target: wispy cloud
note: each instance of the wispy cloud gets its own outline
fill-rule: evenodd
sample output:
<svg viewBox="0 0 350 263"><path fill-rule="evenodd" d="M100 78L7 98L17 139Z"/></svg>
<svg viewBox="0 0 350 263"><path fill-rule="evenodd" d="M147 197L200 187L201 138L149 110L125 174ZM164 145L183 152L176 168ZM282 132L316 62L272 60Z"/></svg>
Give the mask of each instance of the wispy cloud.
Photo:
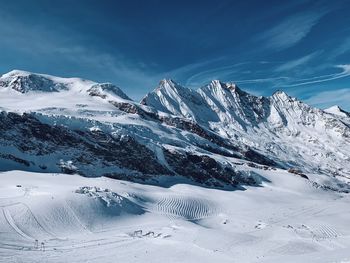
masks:
<svg viewBox="0 0 350 263"><path fill-rule="evenodd" d="M264 83L271 82L273 83L277 81L286 80L290 79L289 77L285 77L281 76L283 77L278 77L262 78L250 79L238 80L234 82L238 84L257 83Z"/></svg>
<svg viewBox="0 0 350 263"><path fill-rule="evenodd" d="M328 91L321 92L311 97L306 100L307 103L318 107L325 108L335 105L337 105L348 111L350 110L350 88L343 88L345 89L340 89L336 90Z"/></svg>
<svg viewBox="0 0 350 263"><path fill-rule="evenodd" d="M334 58L335 58L346 53L350 51L350 37L346 37L348 38L343 39L342 43L337 47L330 53L329 57Z"/></svg>
<svg viewBox="0 0 350 263"><path fill-rule="evenodd" d="M264 32L259 35L257 39L259 42L263 42L265 48L280 50L293 46L299 42L308 35L311 30L326 13L327 12L308 12L289 17L284 20L279 24Z"/></svg>
<svg viewBox="0 0 350 263"><path fill-rule="evenodd" d="M316 51L312 53L299 58L294 60L289 61L279 66L274 70L277 72L281 72L290 70L306 64L306 63L311 61L314 58L322 52L320 51Z"/></svg>
<svg viewBox="0 0 350 263"><path fill-rule="evenodd" d="M344 65L338 65L334 67L339 68L343 71L338 73L328 74L326 75L316 76L309 78L300 79L296 79L290 84L286 84L281 87L294 87L307 85L312 84L325 82L334 80L347 77L350 76L350 64L346 64Z"/></svg>
<svg viewBox="0 0 350 263"><path fill-rule="evenodd" d="M156 86L161 78L173 78L191 88L196 88L205 84L214 79L242 84L242 88L255 89L267 94L276 87L303 92L314 92L314 87L319 85L303 87L306 85L344 78L350 75L350 65L340 65L336 69L331 67L344 62L329 59L330 54L328 45L321 45L323 34L316 30L305 39L315 26L328 21L320 21L329 11L305 7L304 12L294 13L296 9L300 10L299 4L288 4L288 8L284 5L272 12L267 13L256 21L265 21L256 27L254 23L261 12L248 20L253 24L251 29L248 22L245 30L232 31L231 35L216 37L205 30L203 32L213 45L217 44L218 48L207 47L206 51L197 50L198 44L178 45L176 54L186 54L185 49L193 50L197 55L189 56L175 55L171 57L173 49L169 47L162 51L171 55L167 59L162 56L151 56L149 52L151 45L144 45L144 50L139 49L139 45L133 45L131 39L123 44L118 43L115 39L110 43L97 31L93 34L86 34L91 30L83 23L76 27L66 23L57 23L56 19L48 23L39 23L34 19L21 19L2 8L0 12L0 71L6 71L10 67L52 74L90 78L97 81L109 81L121 86L130 96L137 99ZM297 55L291 52L272 54L271 50L283 50L299 43L304 39L306 48L320 43L326 59L320 57L321 51L310 53L301 45ZM128 38L123 32L133 31L131 26L121 20L120 23L108 23L105 33L109 35L116 32L111 32L110 27L117 27L118 37ZM336 42L338 46L332 46L336 57L350 50L350 38L344 38L344 43L335 38L330 43ZM182 36L183 31L180 27L178 32L166 30L170 36L159 34L154 40L156 44L165 37L173 40L176 45L179 37L172 38L175 33ZM248 41L241 44L237 39L248 39L240 37L240 31L244 31L243 36L253 36L253 43ZM211 26L220 30L220 20ZM142 32L146 33L149 28L142 24ZM153 30L157 31L157 21ZM160 31L167 28L164 24ZM318 42L312 42L314 36ZM264 27L268 22L271 27ZM261 33L257 36L256 29ZM144 52L148 56L141 56ZM196 31L189 30L191 34ZM231 36L235 38L233 43Z"/></svg>
<svg viewBox="0 0 350 263"><path fill-rule="evenodd" d="M151 89L157 83L161 76L142 67L137 63L129 61L122 53L117 50L112 54L88 46L83 43L79 42L79 38L74 38L78 33L65 29L53 31L45 27L44 25L35 27L24 24L8 16L3 16L0 11L1 20L0 27L0 34L2 37L0 44L0 48L5 48L10 50L18 56L29 57L32 59L36 59L41 62L47 59L51 59L57 61L65 65L65 69L71 70L74 75L74 69L78 67L80 72L85 72L85 75L79 74L78 77L91 78L90 72L94 72L94 77L99 78L92 80L103 81L111 81L127 90L128 95L138 100L146 89ZM27 61L22 59L23 63L17 63L20 69L26 69ZM35 67L27 69L34 71L38 71ZM51 70L50 74L60 74ZM73 75L69 75L69 77L76 77ZM50 72L40 72L44 74Z"/></svg>
<svg viewBox="0 0 350 263"><path fill-rule="evenodd" d="M265 67L268 64L273 64L281 62L259 61L254 61L234 62L230 59L226 57L221 57L219 58L211 59L201 62L195 63L181 67L167 73L166 74L172 76L176 78L183 79L186 86L196 88L209 82L214 79L219 79L225 81L234 81L237 83L251 83L266 82L269 80L260 79L240 79L244 76L253 74L252 69L253 69L260 65ZM273 81L274 78L271 78L270 81ZM277 77L279 79L285 77Z"/></svg>
<svg viewBox="0 0 350 263"><path fill-rule="evenodd" d="M121 55L98 52L86 48L81 46L76 46L74 47L56 49L57 54L64 56L66 61L70 61L76 64L89 65L97 71L101 73L99 75L106 79L101 81L115 81L114 84L121 85L122 90L128 89L127 92L130 97L138 100L142 96L146 89L150 89L154 88L156 84L163 76L159 74L146 71L143 66L141 67L131 63Z"/></svg>
<svg viewBox="0 0 350 263"><path fill-rule="evenodd" d="M199 71L198 71L187 78L186 85L193 86L203 85L203 83L208 82L214 79L225 79L229 76L233 74L241 71L241 66L248 64L250 64L250 62L244 62L240 63L235 63L228 65L215 66L205 70Z"/></svg>

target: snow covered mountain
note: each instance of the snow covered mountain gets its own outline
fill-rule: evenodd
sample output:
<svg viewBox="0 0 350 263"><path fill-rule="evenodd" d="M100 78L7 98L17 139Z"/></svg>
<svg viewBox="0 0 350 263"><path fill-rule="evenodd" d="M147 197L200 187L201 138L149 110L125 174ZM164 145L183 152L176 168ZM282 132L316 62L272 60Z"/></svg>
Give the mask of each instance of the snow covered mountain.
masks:
<svg viewBox="0 0 350 263"><path fill-rule="evenodd" d="M0 166L2 170L16 169L43 172L54 172L77 173L86 176L106 176L131 180L156 182L163 177L168 181L189 180L212 186L236 186L240 183L246 184L255 183L253 176L239 171L224 158L237 157L269 164L274 164L270 160L249 149L238 149L232 144L226 142L222 138L187 119L166 114L132 101L119 89L111 84L101 84L79 79L67 79L19 71L14 71L2 76L0 80L0 103L2 110L0 117L1 136L0 141Z"/></svg>
<svg viewBox="0 0 350 263"><path fill-rule="evenodd" d="M342 180L350 175L350 118L313 108L280 91L269 97L259 97L246 93L231 83L223 83L216 80L196 91L183 87L171 80L162 80L157 88L149 94L139 103L133 101L117 87L111 84L102 84L75 78L62 78L16 70L3 75L0 79L0 103L2 111L0 115L0 166L2 170L16 169L41 172L54 172L77 173L86 176L106 176L117 178L154 183L186 180L216 187L238 186L244 184L256 184L260 182L259 177L241 168L245 166L255 166L263 169L290 168L301 172L322 173L332 176L337 176Z"/></svg>
<svg viewBox="0 0 350 263"><path fill-rule="evenodd" d="M350 118L345 112L337 110L343 114L332 113L311 107L295 98L290 97L282 91L277 91L270 97L259 97L246 93L233 84L225 83L215 80L209 84L195 91L184 88L170 80L165 80L160 83L159 87L144 97L141 103L155 108L161 111L191 119L206 128L226 139L242 146L246 145L266 156L285 167L294 167L309 172L320 172L332 175L350 176Z"/></svg>

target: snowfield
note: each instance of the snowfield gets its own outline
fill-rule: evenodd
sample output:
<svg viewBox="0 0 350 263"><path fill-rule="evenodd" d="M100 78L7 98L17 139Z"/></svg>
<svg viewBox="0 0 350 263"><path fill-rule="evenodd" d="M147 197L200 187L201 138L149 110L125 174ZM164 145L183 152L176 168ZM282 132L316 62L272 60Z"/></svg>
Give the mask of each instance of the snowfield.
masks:
<svg viewBox="0 0 350 263"><path fill-rule="evenodd" d="M188 184L176 184L169 188L165 187L145 185L102 177L98 178L89 178L73 175L13 171L0 173L0 262L7 262L318 262L350 262L350 231L349 224L350 216L349 195L316 187L309 180L283 170L267 171L249 168L263 177L262 187L247 186L244 190L228 191L211 189ZM324 176L308 174L308 177L321 181L328 179Z"/></svg>

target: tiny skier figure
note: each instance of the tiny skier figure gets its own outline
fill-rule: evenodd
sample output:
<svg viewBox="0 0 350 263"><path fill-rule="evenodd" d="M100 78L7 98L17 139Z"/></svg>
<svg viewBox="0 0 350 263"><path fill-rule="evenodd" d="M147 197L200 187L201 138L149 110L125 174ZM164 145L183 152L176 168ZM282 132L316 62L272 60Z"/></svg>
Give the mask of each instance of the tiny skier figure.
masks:
<svg viewBox="0 0 350 263"><path fill-rule="evenodd" d="M36 239L34 243L34 248L37 249L39 248L38 240Z"/></svg>
<svg viewBox="0 0 350 263"><path fill-rule="evenodd" d="M45 246L44 242L41 242L41 250L44 251L45 251Z"/></svg>

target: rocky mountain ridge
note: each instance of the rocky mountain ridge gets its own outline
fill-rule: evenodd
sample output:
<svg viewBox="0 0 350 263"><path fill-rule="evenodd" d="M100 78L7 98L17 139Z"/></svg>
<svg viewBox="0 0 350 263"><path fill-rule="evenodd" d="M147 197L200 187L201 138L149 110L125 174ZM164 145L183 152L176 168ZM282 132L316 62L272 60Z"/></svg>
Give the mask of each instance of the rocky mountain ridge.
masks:
<svg viewBox="0 0 350 263"><path fill-rule="evenodd" d="M339 115L311 107L281 91L276 92L270 97L255 96L243 91L234 84L221 82L216 80L196 91L184 87L171 80L162 80L157 88L145 96L140 103L134 102L119 88L112 84L101 84L90 81L73 78L62 78L20 71L12 71L0 77L0 108L2 112L0 116L0 163L3 170L17 169L35 171L77 173L86 176L106 176L137 181L157 182L163 178L180 178L208 186L223 187L260 183L259 176L251 173L244 167L255 166L264 169L291 168L310 173L322 173L342 179L350 177L350 118L346 115Z"/></svg>

